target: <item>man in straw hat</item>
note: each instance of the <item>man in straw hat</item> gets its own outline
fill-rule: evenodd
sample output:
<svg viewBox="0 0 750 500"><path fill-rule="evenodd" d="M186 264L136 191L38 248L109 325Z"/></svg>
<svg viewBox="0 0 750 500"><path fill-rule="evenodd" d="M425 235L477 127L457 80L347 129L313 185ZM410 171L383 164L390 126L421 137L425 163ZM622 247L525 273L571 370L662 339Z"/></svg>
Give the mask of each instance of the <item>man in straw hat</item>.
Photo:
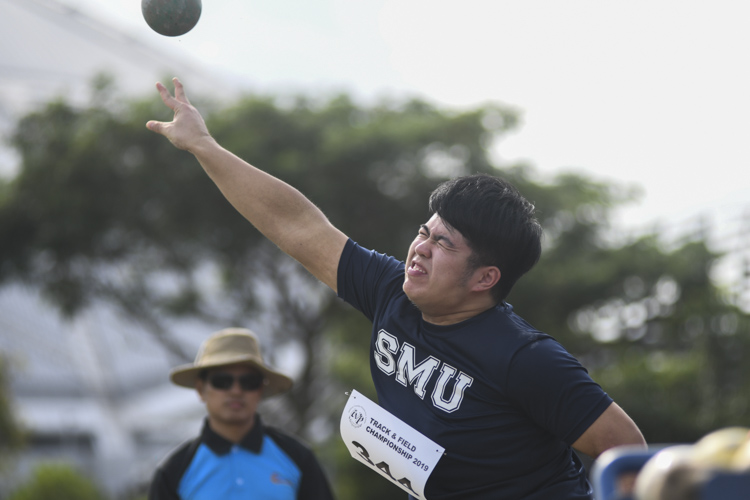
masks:
<svg viewBox="0 0 750 500"><path fill-rule="evenodd" d="M594 495L583 464L573 450L595 457L615 445L646 445L642 435L632 419L591 379L584 367L551 336L539 331L516 314L506 299L517 280L535 265L540 256L542 229L534 214L534 206L507 181L490 175L471 175L456 178L439 185L429 198L430 219L419 227L403 261L363 248L330 223L324 214L298 190L224 149L210 134L199 112L190 103L180 82L174 78L174 97L162 83L156 84L164 104L174 111L173 122L148 121L147 128L166 137L177 147L191 152L228 200L256 229L372 321L369 364L380 406L446 450L426 480L424 492L429 500L545 499L585 500Z"/></svg>
<svg viewBox="0 0 750 500"><path fill-rule="evenodd" d="M207 416L200 436L185 443L169 455L156 470L149 491L149 500L233 499L296 499L325 500L333 498L327 478L312 451L295 438L275 428L264 425L256 410L262 399L288 391L293 384L290 378L271 369L264 363L257 338L249 329L229 328L214 333L203 343L193 363L176 367L170 372L170 380L177 385L196 390L206 407Z"/></svg>

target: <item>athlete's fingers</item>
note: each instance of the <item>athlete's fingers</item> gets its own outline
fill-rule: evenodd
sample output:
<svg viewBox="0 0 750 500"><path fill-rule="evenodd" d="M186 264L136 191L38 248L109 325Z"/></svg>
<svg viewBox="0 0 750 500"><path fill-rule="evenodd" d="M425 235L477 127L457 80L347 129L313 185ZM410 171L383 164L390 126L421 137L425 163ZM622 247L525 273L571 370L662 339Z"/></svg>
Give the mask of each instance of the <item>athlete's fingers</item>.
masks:
<svg viewBox="0 0 750 500"><path fill-rule="evenodd" d="M180 101L188 104L190 103L185 93L183 85L176 76L173 80L172 79L175 89L175 98Z"/></svg>
<svg viewBox="0 0 750 500"><path fill-rule="evenodd" d="M169 91L161 82L157 82L156 87L164 104L168 106L170 109L175 110L179 104L177 100L173 97Z"/></svg>

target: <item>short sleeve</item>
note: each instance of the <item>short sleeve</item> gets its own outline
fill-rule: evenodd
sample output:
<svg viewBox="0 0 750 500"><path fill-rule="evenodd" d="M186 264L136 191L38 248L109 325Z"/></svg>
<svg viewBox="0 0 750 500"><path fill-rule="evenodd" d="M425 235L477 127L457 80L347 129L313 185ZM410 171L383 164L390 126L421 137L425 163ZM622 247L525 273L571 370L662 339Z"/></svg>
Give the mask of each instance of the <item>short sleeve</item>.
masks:
<svg viewBox="0 0 750 500"><path fill-rule="evenodd" d="M578 360L564 349L558 342L551 338L546 338L529 343L517 352L510 365L507 379L507 391L534 422L567 444L572 445L604 411L613 401L592 378Z"/></svg>
<svg viewBox="0 0 750 500"><path fill-rule="evenodd" d="M372 322L386 297L391 296L393 292L401 287L403 282L404 267L403 263L392 257L361 247L350 239L346 244L340 260L337 276L337 284L338 296L364 314Z"/></svg>

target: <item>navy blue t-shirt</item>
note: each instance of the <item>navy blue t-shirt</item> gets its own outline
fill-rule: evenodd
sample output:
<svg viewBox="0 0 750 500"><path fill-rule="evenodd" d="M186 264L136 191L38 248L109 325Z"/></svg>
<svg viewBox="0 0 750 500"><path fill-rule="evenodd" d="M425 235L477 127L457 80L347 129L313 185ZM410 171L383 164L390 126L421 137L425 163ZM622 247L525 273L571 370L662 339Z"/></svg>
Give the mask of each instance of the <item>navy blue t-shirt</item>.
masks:
<svg viewBox="0 0 750 500"><path fill-rule="evenodd" d="M591 378L579 362L551 337L533 328L504 303L458 324L443 326L427 323L403 292L404 263L361 247L349 239L342 254L338 271L338 295L373 321L370 365L379 405L445 448L445 455L441 458L426 484L425 494L428 499L490 499L495 500L590 499L592 492L583 467L570 447L613 401Z"/></svg>

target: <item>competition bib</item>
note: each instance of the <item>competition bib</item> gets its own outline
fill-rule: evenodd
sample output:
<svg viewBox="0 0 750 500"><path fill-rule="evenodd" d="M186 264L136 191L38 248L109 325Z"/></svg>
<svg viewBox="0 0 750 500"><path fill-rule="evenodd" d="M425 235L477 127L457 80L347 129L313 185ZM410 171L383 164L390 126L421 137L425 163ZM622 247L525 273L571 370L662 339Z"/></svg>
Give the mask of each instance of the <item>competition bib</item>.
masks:
<svg viewBox="0 0 750 500"><path fill-rule="evenodd" d="M340 426L341 435L353 458L361 462L416 498L425 499L424 487L437 462L443 454L444 449L428 438L355 390L353 390L343 411Z"/></svg>

